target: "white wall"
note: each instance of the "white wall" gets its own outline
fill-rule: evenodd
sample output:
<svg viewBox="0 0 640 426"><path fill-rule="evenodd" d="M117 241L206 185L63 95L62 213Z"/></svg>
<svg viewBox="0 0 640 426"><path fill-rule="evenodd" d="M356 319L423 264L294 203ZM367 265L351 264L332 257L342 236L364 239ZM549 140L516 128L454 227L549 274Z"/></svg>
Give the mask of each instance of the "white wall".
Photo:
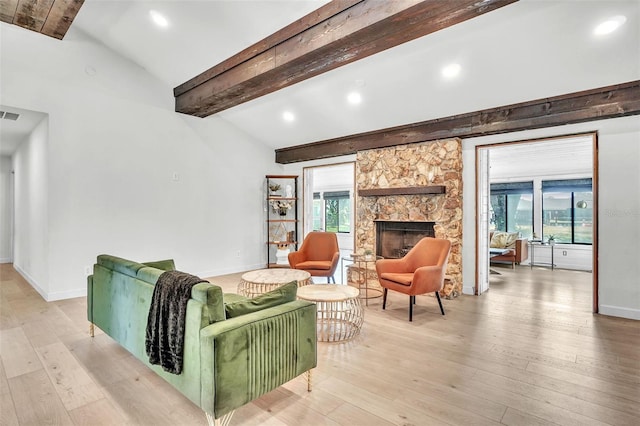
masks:
<svg viewBox="0 0 640 426"><path fill-rule="evenodd" d="M261 267L265 265L263 200L264 175L283 171L273 161L273 152L216 116L202 119L174 113L172 88L165 86L140 67L116 54L72 27L62 42L3 22L0 26L2 58L0 88L2 104L49 113L48 158L47 215L48 227L30 228L42 241L49 240L46 252L35 257L34 246L26 247L22 258L31 260L24 268L49 300L83 295L86 291L85 268L94 263L98 254L107 253L139 261L173 257L179 269L202 276L209 276ZM22 197L34 197L30 189L20 191Z"/></svg>
<svg viewBox="0 0 640 426"><path fill-rule="evenodd" d="M15 183L15 197L14 214L15 214L14 266L37 291L45 297L49 290L49 244L48 231L49 227L48 216L49 207L48 188L49 179L48 118L44 118L34 129L12 157Z"/></svg>
<svg viewBox="0 0 640 426"><path fill-rule="evenodd" d="M0 158L0 263L9 263L13 261L12 246L12 227L13 195L12 172L13 169L11 157L3 155Z"/></svg>
<svg viewBox="0 0 640 426"><path fill-rule="evenodd" d="M599 208L598 228L599 238L599 313L640 320L640 264L637 260L640 240L640 120L635 116L529 131L463 140L463 290L465 294L472 294L475 286L475 234L476 230L475 203L475 147L481 145L594 131L598 131L599 153Z"/></svg>

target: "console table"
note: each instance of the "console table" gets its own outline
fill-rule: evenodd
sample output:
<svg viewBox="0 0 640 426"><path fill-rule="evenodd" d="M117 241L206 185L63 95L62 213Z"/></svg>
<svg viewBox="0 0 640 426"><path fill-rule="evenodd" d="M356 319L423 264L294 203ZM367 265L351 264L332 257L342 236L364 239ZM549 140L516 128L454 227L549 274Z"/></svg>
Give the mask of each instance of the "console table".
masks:
<svg viewBox="0 0 640 426"><path fill-rule="evenodd" d="M541 241L529 241L529 247L531 255L530 263L530 267L533 268L533 266L550 266L553 271L555 266L554 261L554 250L555 244L544 243ZM535 263L535 257L536 247L538 247L538 251L542 247L549 247L551 256L551 262Z"/></svg>

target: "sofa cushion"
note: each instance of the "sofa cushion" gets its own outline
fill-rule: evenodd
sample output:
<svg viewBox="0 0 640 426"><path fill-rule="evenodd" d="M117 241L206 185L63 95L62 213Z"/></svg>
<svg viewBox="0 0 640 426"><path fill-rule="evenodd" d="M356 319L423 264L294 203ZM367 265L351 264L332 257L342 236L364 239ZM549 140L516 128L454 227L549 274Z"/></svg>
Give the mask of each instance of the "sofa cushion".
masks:
<svg viewBox="0 0 640 426"><path fill-rule="evenodd" d="M258 311L286 303L291 302L296 300L297 288L297 281L293 281L270 291L250 299L246 298L242 299L234 298L235 300L225 304L226 318L231 318Z"/></svg>
<svg viewBox="0 0 640 426"><path fill-rule="evenodd" d="M330 270L332 265L332 261L312 260L301 262L296 264L296 269L307 270Z"/></svg>
<svg viewBox="0 0 640 426"><path fill-rule="evenodd" d="M165 259L167 260L163 260L148 262L144 262L143 264L147 266L159 269L165 271L171 271L175 270L175 266L174 261L173 259Z"/></svg>
<svg viewBox="0 0 640 426"><path fill-rule="evenodd" d="M413 279L414 275L413 273L392 273L382 273L380 277L383 279L407 286L410 286Z"/></svg>
<svg viewBox="0 0 640 426"><path fill-rule="evenodd" d="M492 248L513 248L518 237L518 233L510 233L498 231L495 231L491 237L490 246Z"/></svg>

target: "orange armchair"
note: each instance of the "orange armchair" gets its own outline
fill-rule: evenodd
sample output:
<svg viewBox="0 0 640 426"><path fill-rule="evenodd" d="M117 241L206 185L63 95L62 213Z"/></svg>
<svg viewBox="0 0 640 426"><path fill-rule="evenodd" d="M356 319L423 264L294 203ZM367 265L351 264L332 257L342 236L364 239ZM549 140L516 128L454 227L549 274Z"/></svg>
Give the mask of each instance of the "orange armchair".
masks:
<svg viewBox="0 0 640 426"><path fill-rule="evenodd" d="M335 283L334 274L338 264L339 258L339 250L337 238L335 233L315 231L307 235L298 251L289 253L288 258L290 266L294 269L304 270L308 272L313 276L327 277L327 283L331 280Z"/></svg>
<svg viewBox="0 0 640 426"><path fill-rule="evenodd" d="M409 295L409 321L412 321L413 309L416 295L435 292L443 316L445 314L438 291L443 288L444 280L451 244L449 240L426 237L420 240L402 259L381 259L376 262L376 270L380 284L383 288L383 309L385 309L388 289L397 291Z"/></svg>

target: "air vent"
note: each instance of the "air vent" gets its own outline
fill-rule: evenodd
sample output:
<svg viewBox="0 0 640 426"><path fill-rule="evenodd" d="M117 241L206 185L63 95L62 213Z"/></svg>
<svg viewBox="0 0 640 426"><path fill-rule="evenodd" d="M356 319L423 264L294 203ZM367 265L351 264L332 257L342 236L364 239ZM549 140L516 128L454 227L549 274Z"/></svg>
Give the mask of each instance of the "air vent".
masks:
<svg viewBox="0 0 640 426"><path fill-rule="evenodd" d="M19 118L20 114L10 112L0 111L0 118L16 121Z"/></svg>

